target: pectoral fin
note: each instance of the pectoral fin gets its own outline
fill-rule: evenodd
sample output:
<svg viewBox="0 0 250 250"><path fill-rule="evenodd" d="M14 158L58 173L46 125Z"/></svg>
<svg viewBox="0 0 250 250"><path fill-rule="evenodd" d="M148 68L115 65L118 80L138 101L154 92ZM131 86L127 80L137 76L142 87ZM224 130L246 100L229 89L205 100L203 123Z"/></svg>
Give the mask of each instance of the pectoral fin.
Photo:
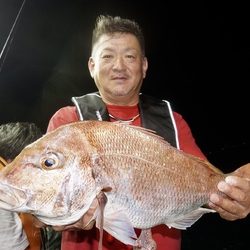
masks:
<svg viewBox="0 0 250 250"><path fill-rule="evenodd" d="M117 239L125 244L133 245L133 247L136 243L137 236L132 225L129 221L125 214L122 210L117 209L113 209L109 206L108 208L104 206L107 202L107 198L105 194L109 193L114 185L112 180L107 174L103 168L104 164L101 157L97 154L93 154L91 157L92 167L92 175L96 182L96 187L97 195L100 191L101 197L97 196L99 203L99 207L96 212L96 225L100 231L100 239L102 239L102 232L103 229ZM99 241L100 245L102 240L101 240Z"/></svg>
<svg viewBox="0 0 250 250"><path fill-rule="evenodd" d="M105 214L103 224L103 229L106 231L115 238L125 244L132 245L132 246L136 245L136 242L137 236L132 225L129 221L126 215L121 210L117 211L105 211ZM99 229L101 226L101 217L97 216L96 225Z"/></svg>
<svg viewBox="0 0 250 250"><path fill-rule="evenodd" d="M212 212L216 212L216 211L211 209L205 208L200 208L196 210L195 210L190 213L178 218L178 219L171 223L166 223L166 225L170 228L172 227L183 230L189 227L197 221L203 214Z"/></svg>

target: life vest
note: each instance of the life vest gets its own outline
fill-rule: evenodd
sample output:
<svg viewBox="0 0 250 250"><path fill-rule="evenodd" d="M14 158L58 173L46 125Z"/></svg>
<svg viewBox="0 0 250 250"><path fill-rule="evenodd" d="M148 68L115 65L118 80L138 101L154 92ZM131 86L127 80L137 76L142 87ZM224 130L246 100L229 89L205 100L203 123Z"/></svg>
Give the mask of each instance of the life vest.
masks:
<svg viewBox="0 0 250 250"><path fill-rule="evenodd" d="M157 134L161 136L173 146L179 148L178 136L175 122L173 116L173 112L171 108L170 103L164 100L160 100L140 93L139 98L139 109L141 117L142 127L155 131ZM76 107L80 120L93 120L108 121L110 120L106 106L98 92L96 92L77 97L72 97L72 100Z"/></svg>

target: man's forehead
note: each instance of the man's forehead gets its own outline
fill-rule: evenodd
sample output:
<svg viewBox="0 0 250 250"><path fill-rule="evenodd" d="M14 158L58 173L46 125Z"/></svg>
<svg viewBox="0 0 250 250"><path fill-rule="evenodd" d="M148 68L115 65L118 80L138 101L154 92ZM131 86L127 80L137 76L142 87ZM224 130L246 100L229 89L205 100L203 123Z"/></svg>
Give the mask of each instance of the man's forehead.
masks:
<svg viewBox="0 0 250 250"><path fill-rule="evenodd" d="M112 45L114 49L115 47L116 49L116 44L118 41L119 40L119 45L121 41L120 40L122 38L126 38L131 39L132 42L134 39L135 48L137 49L139 47L139 43L137 39L133 34L127 33L113 33L111 34L105 34L101 36L95 44L92 51L92 55L93 55L99 51L106 50L112 50ZM128 46L127 41L124 41L124 44Z"/></svg>

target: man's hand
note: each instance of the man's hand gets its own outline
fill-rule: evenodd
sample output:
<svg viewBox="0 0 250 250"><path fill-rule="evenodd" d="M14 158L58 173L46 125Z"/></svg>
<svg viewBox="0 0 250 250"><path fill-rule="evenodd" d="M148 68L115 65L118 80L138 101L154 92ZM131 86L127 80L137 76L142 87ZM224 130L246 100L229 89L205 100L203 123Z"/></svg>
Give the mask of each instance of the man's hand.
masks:
<svg viewBox="0 0 250 250"><path fill-rule="evenodd" d="M230 175L225 178L225 181L218 182L218 190L226 195L211 194L210 199L209 206L220 214L221 217L227 220L233 221L233 220L245 218L250 212L250 163L245 165L238 169Z"/></svg>

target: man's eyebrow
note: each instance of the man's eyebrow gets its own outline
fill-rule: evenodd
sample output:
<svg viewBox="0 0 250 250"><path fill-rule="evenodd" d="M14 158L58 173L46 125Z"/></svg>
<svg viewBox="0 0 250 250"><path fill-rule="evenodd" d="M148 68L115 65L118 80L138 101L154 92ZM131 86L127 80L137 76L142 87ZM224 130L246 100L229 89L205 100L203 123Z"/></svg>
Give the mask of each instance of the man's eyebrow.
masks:
<svg viewBox="0 0 250 250"><path fill-rule="evenodd" d="M123 49L123 51L127 52L128 51L133 51L137 52L137 49L128 47L128 48ZM110 52L115 51L115 49L110 47L106 47L105 49L104 47L102 51L112 51Z"/></svg>
<svg viewBox="0 0 250 250"><path fill-rule="evenodd" d="M103 51L114 51L114 49L110 47L107 47L102 50Z"/></svg>

